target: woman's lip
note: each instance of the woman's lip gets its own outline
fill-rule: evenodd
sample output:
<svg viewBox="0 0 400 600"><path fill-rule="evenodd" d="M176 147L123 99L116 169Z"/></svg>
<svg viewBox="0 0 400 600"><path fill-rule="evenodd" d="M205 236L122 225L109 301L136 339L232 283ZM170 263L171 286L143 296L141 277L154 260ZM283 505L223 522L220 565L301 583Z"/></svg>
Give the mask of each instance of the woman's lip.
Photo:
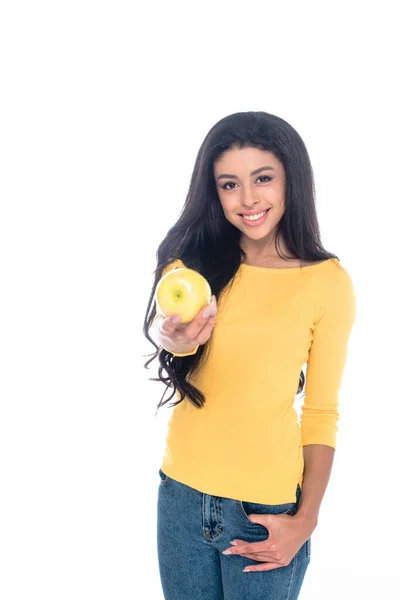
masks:
<svg viewBox="0 0 400 600"><path fill-rule="evenodd" d="M268 209L263 216L256 220L248 220L244 218L240 213L239 216L242 222L249 226L257 226L263 224L267 218L270 209Z"/></svg>

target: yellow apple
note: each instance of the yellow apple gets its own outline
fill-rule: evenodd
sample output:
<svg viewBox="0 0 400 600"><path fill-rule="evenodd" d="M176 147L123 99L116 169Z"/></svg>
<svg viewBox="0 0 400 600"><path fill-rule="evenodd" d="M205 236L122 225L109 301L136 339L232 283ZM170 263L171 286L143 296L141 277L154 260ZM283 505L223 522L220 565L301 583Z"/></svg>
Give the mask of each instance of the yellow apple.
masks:
<svg viewBox="0 0 400 600"><path fill-rule="evenodd" d="M185 267L175 269L165 274L160 280L155 291L157 311L166 317L173 315L181 315L181 323L189 323L197 314L204 307L210 303L212 293L210 286L206 279L197 271Z"/></svg>

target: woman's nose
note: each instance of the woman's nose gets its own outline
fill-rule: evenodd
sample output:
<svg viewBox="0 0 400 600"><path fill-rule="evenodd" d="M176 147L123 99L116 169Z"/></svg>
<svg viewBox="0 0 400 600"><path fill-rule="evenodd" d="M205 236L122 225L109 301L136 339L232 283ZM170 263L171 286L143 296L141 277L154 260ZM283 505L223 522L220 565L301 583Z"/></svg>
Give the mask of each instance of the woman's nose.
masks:
<svg viewBox="0 0 400 600"><path fill-rule="evenodd" d="M260 200L256 198L250 194L243 194L243 195L241 199L241 204L245 207L251 209L259 204Z"/></svg>

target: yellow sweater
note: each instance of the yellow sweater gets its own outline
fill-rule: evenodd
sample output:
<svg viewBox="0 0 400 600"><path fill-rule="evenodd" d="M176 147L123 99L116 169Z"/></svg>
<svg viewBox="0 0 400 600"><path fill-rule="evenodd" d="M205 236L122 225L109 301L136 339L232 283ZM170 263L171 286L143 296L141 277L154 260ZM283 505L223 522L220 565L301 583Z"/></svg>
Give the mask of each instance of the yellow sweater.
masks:
<svg viewBox="0 0 400 600"><path fill-rule="evenodd" d="M190 379L206 396L205 406L199 410L186 399L173 408L168 427L165 452L161 467L166 475L203 493L257 503L276 504L296 501L296 484L302 485L304 464L302 446L309 444L324 444L335 448L338 416L338 396L347 354L348 341L355 317L356 305L353 284L348 273L336 258L305 267L281 269L241 265L231 289L223 292L219 300L218 312L207 358ZM307 365L305 394L300 421L294 406L301 368Z"/></svg>

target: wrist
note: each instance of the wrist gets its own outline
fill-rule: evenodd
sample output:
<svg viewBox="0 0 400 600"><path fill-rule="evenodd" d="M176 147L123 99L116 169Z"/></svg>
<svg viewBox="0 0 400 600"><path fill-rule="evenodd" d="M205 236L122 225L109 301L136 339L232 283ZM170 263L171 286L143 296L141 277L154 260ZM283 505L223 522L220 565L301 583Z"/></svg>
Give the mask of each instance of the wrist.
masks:
<svg viewBox="0 0 400 600"><path fill-rule="evenodd" d="M199 345L196 345L196 346L189 350L181 351L180 352L168 350L171 353L175 356L182 357L196 354L199 347Z"/></svg>
<svg viewBox="0 0 400 600"><path fill-rule="evenodd" d="M183 356L192 355L196 353L200 345L194 345L192 344L183 346L171 345L170 340L162 337L164 336L159 336L159 342L162 348L166 351L176 356Z"/></svg>
<svg viewBox="0 0 400 600"><path fill-rule="evenodd" d="M300 508L299 510L293 517L300 526L301 526L311 534L314 531L318 524L318 516L314 514L309 514L302 512Z"/></svg>

